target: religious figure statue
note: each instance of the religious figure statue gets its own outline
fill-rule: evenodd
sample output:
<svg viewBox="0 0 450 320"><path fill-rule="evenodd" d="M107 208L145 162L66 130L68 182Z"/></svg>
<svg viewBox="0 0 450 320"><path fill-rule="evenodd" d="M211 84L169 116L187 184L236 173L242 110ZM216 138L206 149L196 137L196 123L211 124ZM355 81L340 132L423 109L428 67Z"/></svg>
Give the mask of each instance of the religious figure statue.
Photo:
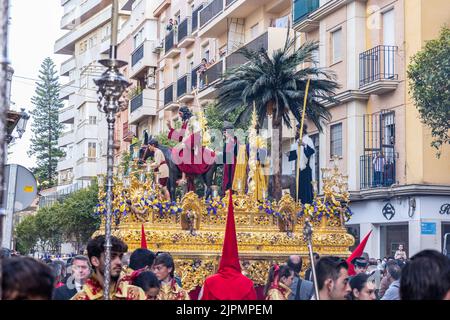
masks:
<svg viewBox="0 0 450 320"><path fill-rule="evenodd" d="M303 130L303 135L301 144L299 143L300 137L300 125L297 125L297 131L295 139L296 143L292 145L288 156L290 162L295 161L295 170L298 182L298 196L296 200L301 200L302 204L312 203L314 196L312 182L315 178L315 173L313 169L315 162L315 148L312 140L307 133L307 127L304 123ZM297 153L299 144L300 146L300 163L297 165L298 157Z"/></svg>

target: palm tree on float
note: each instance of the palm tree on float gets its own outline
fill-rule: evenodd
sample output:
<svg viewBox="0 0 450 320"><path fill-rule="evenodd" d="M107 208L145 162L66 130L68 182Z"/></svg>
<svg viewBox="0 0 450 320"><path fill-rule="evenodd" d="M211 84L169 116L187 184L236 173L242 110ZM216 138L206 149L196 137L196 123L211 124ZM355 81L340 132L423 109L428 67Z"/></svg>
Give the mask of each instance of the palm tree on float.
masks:
<svg viewBox="0 0 450 320"><path fill-rule="evenodd" d="M273 52L271 58L264 49L253 51L244 47L237 51L244 56L248 62L237 66L227 71L222 82L218 85L219 89L217 107L225 113L231 112L245 105L245 107L235 122L240 123L245 123L249 120L255 103L260 127L268 116L273 116L272 123L273 132L272 139L272 152L274 144L278 143L279 148L278 157L274 158L273 168L275 168L273 198L280 199L282 195L281 179L282 155L281 149L282 143L282 126L284 121L288 128L292 128L290 114L294 115L295 119L300 123L302 118L304 98L307 81L310 79L310 84L305 115L322 133L323 123L331 120L331 115L324 105L325 101L335 101L333 98L335 90L339 88L334 73L314 66L313 52L319 47L317 42L308 42L295 49L295 41L287 37L284 47ZM297 69L303 63L310 63L308 67Z"/></svg>

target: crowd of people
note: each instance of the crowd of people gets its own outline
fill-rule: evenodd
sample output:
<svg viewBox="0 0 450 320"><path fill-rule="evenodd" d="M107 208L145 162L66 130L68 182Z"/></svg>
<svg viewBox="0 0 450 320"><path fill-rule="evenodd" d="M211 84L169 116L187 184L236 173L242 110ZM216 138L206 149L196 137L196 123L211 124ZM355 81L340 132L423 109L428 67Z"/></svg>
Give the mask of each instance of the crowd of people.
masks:
<svg viewBox="0 0 450 320"><path fill-rule="evenodd" d="M353 259L350 267L346 260L338 257L314 255L315 272L320 300L450 300L450 259L437 251L423 250L407 260L404 256L388 257L376 260L364 256ZM103 235L90 240L87 246L87 256L79 255L72 258L67 266L63 261L40 260L29 257L11 256L2 258L2 285L3 299L8 300L32 299L37 300L103 300L103 286L105 278L105 239ZM129 256L127 245L120 239L112 236L112 251L110 272L111 290L110 297L114 300L189 300L190 297L176 273L174 261L170 253L162 252L154 253L147 249L137 249ZM270 268L267 283L264 288L265 300L315 300L314 274L311 269L302 270L302 256L292 254L283 265L274 265ZM252 282L241 273L238 259L237 266L221 265L219 273L207 281L200 292L199 299L231 299L239 297L245 285L245 294L241 299L256 300L256 292ZM349 275L350 269L354 270L353 275Z"/></svg>

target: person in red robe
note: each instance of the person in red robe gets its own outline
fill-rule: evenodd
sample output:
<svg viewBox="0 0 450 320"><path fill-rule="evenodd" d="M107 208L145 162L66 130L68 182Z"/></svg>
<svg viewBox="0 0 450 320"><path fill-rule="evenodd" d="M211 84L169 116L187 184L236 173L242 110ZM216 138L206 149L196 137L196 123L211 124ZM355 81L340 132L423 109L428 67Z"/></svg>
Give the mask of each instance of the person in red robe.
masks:
<svg viewBox="0 0 450 320"><path fill-rule="evenodd" d="M256 292L254 286L253 281L243 275L241 270L238 253L238 249L235 225L232 194L230 189L229 206L222 254L219 266L218 272L206 279L199 295L199 300L256 300Z"/></svg>
<svg viewBox="0 0 450 320"><path fill-rule="evenodd" d="M215 159L215 155L213 151L205 148L202 144L202 138L200 128L194 129L192 133L189 134L189 129L190 121L193 116L188 107L184 106L179 108L179 114L182 121L181 129L174 129L171 125L170 121L168 121L168 126L169 130L168 134L168 138L173 141L182 142L184 146L177 146L172 149L172 159L177 165L183 175L180 183L188 182L188 191L195 191L194 180L194 176L203 174L210 170L211 166ZM186 151L189 154L185 154Z"/></svg>

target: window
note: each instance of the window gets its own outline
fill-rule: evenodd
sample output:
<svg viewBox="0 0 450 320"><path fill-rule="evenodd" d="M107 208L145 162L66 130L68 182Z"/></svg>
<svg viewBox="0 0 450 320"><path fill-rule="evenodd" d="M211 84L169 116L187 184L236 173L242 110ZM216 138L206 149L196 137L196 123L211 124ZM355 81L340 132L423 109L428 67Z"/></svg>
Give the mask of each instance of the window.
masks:
<svg viewBox="0 0 450 320"><path fill-rule="evenodd" d="M392 9L382 14L383 16L383 44L386 45L394 46L395 44L395 21L394 10Z"/></svg>
<svg viewBox="0 0 450 320"><path fill-rule="evenodd" d="M340 123L331 126L330 135L330 153L331 157L336 156L334 155L342 157L343 154L342 149L342 123Z"/></svg>
<svg viewBox="0 0 450 320"><path fill-rule="evenodd" d="M96 125L97 123L97 117L95 116L89 116L89 124L92 125Z"/></svg>
<svg viewBox="0 0 450 320"><path fill-rule="evenodd" d="M94 142L89 142L88 145L88 158L96 158L97 156L96 143Z"/></svg>
<svg viewBox="0 0 450 320"><path fill-rule="evenodd" d="M134 36L133 41L134 39L134 49L138 48L142 43L143 41L143 36L144 30L143 28Z"/></svg>
<svg viewBox="0 0 450 320"><path fill-rule="evenodd" d="M320 64L320 60L319 49L315 49L314 52L313 50L311 55L313 62L314 60L313 65L315 66L319 66Z"/></svg>
<svg viewBox="0 0 450 320"><path fill-rule="evenodd" d="M202 58L205 58L209 63L210 59L210 55L209 44L205 44L207 45L202 46Z"/></svg>
<svg viewBox="0 0 450 320"><path fill-rule="evenodd" d="M342 60L342 29L339 29L331 33L332 51L332 63L336 63Z"/></svg>
<svg viewBox="0 0 450 320"><path fill-rule="evenodd" d="M252 26L250 31L251 35L251 39L253 39L257 37L258 36L259 28L259 23L256 24Z"/></svg>
<svg viewBox="0 0 450 320"><path fill-rule="evenodd" d="M103 35L102 42L103 42L109 39L111 34L111 28L110 24L107 24L103 31Z"/></svg>

